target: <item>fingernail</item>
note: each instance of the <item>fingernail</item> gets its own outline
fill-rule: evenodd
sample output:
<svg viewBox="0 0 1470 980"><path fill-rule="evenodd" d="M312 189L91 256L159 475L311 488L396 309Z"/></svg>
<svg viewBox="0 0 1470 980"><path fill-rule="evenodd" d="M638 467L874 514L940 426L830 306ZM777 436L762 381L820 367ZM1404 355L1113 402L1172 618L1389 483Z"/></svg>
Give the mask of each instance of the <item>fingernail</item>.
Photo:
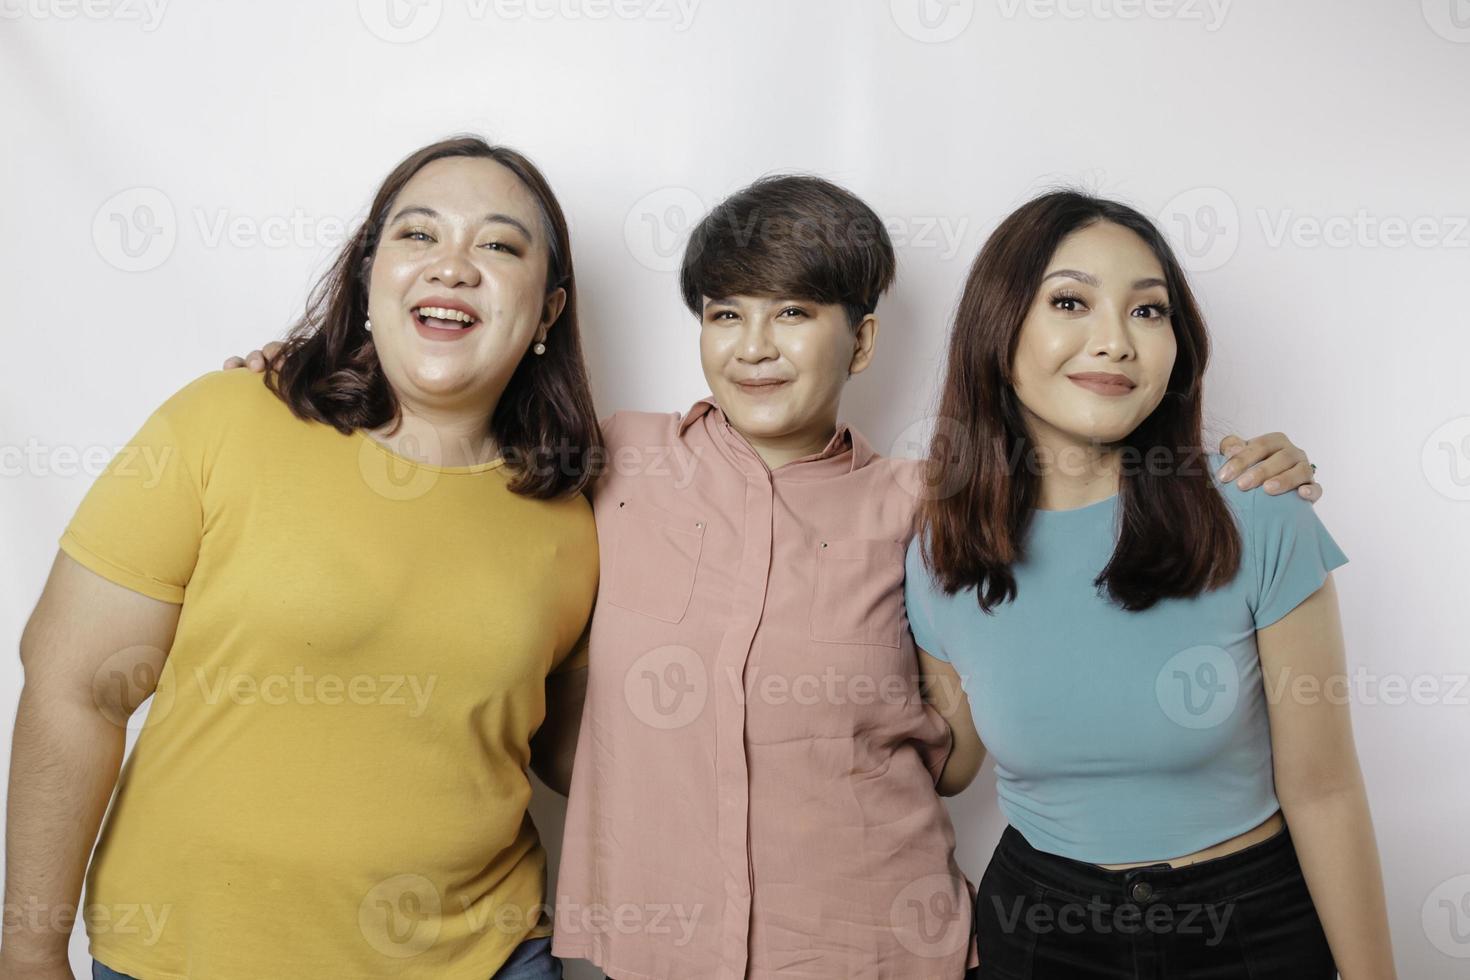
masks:
<svg viewBox="0 0 1470 980"><path fill-rule="evenodd" d="M1273 493L1279 489L1279 483L1274 480L1267 482L1264 487L1266 491Z"/></svg>
<svg viewBox="0 0 1470 980"><path fill-rule="evenodd" d="M1233 480L1236 476L1236 472L1237 468L1233 465L1227 465L1222 470L1220 476L1221 480L1227 482Z"/></svg>
<svg viewBox="0 0 1470 980"><path fill-rule="evenodd" d="M1248 475L1243 477L1237 482L1237 486L1241 489L1250 489L1252 482L1252 477Z"/></svg>

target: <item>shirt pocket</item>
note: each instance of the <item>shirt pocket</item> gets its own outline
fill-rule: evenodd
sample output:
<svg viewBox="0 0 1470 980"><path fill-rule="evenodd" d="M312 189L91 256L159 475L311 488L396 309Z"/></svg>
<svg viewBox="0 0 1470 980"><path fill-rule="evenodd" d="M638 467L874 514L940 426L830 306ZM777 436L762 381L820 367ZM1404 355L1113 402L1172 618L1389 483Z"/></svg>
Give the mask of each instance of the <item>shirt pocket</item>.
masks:
<svg viewBox="0 0 1470 980"><path fill-rule="evenodd" d="M606 573L600 585L602 597L611 604L669 623L680 623L687 612L701 555L706 523L699 518L674 515L646 505L636 505L630 501L620 501L611 518L615 521L612 553L604 562Z"/></svg>
<svg viewBox="0 0 1470 980"><path fill-rule="evenodd" d="M841 539L821 541L816 549L815 583L811 616L811 635L814 640L831 643L873 645L896 648L900 646L904 624L903 590L905 546L901 542L884 539Z"/></svg>

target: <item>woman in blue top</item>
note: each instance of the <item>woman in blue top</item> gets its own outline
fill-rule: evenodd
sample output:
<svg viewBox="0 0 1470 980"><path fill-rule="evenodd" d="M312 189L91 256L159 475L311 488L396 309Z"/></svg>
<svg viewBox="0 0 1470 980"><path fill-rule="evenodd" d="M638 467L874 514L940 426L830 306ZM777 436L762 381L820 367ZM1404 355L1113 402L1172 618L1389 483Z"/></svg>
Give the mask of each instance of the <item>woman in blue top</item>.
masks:
<svg viewBox="0 0 1470 980"><path fill-rule="evenodd" d="M1386 978L1394 975L1378 857L1342 687L1344 656L1331 570L1347 561L1305 499L1250 492L1216 479L1224 458L1201 453L1202 384L1209 348L1201 313L1171 249L1147 217L1119 204L1065 191L1037 198L1004 220L975 260L956 316L932 459L934 484L908 556L907 608L925 672L967 697L932 697L956 733L941 791L955 793L973 779L987 748L995 756L1000 806L1010 822L980 883L976 914L984 978L1333 978Z"/></svg>

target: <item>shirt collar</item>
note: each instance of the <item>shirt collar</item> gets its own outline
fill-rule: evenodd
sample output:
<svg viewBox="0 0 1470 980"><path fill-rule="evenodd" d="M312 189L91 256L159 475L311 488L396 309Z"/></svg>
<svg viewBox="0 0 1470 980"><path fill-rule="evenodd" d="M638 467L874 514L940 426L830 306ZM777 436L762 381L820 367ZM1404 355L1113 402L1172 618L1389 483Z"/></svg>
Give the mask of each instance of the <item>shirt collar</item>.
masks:
<svg viewBox="0 0 1470 980"><path fill-rule="evenodd" d="M820 453L800 459L794 462L808 462L828 459L849 451L851 452L850 465L846 468L849 473L867 465L875 454L871 446L861 433L839 421L833 436ZM695 403L683 417L678 425L678 434L682 437L689 426L699 419L709 414L713 423L727 425L728 421L712 396L706 396Z"/></svg>

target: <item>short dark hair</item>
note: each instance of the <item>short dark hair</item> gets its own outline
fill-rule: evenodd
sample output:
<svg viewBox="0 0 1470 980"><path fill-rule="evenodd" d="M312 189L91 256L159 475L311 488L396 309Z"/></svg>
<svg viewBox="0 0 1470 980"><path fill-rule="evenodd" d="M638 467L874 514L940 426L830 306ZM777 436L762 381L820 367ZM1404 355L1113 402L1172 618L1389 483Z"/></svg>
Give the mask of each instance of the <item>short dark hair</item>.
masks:
<svg viewBox="0 0 1470 980"><path fill-rule="evenodd" d="M498 402L488 426L515 474L509 487L514 493L548 499L584 490L592 477L591 466L601 455L602 443L579 337L575 282L567 222L555 194L537 167L520 152L465 134L426 145L404 158L380 184L367 216L340 251L330 269L313 288L305 312L290 332L277 369L267 374L267 385L301 418L326 423L344 433L383 426L399 420L399 406L380 365L371 334L364 328L371 264L394 199L413 176L432 161L452 157L487 158L509 169L536 199L548 240L547 295L559 287L566 291L566 303L549 332L546 354L522 358Z"/></svg>
<svg viewBox="0 0 1470 980"><path fill-rule="evenodd" d="M725 298L740 295L787 296L843 306L853 327L875 309L880 296L894 280L896 261L892 243L881 218L856 195L827 180L809 175L784 174L764 177L725 199L707 214L691 234L685 250L681 272L681 291L686 305L698 317L702 312L702 297Z"/></svg>

